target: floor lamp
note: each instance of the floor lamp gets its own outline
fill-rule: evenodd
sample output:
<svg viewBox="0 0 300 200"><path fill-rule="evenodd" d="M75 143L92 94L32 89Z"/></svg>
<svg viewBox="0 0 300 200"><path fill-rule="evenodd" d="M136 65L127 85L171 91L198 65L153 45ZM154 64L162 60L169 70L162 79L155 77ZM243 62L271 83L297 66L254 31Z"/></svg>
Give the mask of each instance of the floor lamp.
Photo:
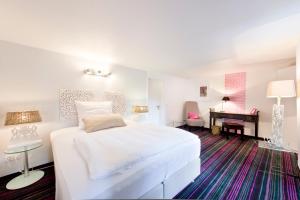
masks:
<svg viewBox="0 0 300 200"><path fill-rule="evenodd" d="M273 104L272 121L272 134L270 138L267 141L270 147L276 149L284 149L283 132L284 109L284 105L281 104L281 99L284 98L288 98L295 97L296 95L295 84L294 80L281 80L279 81L273 81L269 83L267 91L267 97L270 98L277 98L277 104Z"/></svg>

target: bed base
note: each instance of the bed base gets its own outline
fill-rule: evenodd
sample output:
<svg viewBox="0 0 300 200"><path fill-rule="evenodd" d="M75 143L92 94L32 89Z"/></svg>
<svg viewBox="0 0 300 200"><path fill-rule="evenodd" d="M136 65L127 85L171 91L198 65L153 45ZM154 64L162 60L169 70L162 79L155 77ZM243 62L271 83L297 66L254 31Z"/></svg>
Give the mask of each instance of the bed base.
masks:
<svg viewBox="0 0 300 200"><path fill-rule="evenodd" d="M177 171L164 179L163 182L157 184L157 185L138 198L141 199L171 199L177 194L184 189L187 185L195 180L200 174L200 169L201 163L200 159L195 159L187 164L182 168ZM56 200L67 200L72 199L70 194L66 191L60 191L60 185L57 185L60 183L66 186L65 182L62 180L56 180ZM111 198L120 199L124 198L128 199L126 192L126 187L124 190L119 192L120 193L116 194ZM58 179L63 174L59 174L59 170L55 170L56 172L56 178ZM97 199L102 199L102 197L97 197ZM130 196L131 198L134 196Z"/></svg>
<svg viewBox="0 0 300 200"><path fill-rule="evenodd" d="M189 163L184 167L179 170L166 179L161 183L156 186L145 194L139 199L171 199L181 191L190 183L194 181L200 174L201 173L200 168L201 163L200 159L197 159Z"/></svg>

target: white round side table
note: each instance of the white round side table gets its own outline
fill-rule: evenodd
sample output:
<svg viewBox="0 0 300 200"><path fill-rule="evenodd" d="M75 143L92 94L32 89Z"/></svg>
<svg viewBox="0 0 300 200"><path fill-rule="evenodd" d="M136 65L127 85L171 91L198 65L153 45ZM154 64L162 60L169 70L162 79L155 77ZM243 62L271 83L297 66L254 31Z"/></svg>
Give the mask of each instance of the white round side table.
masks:
<svg viewBox="0 0 300 200"><path fill-rule="evenodd" d="M10 154L23 153L24 155L24 173L16 177L7 183L6 188L9 190L14 190L26 187L36 182L41 179L44 175L44 172L40 170L32 170L30 171L29 169L28 152L32 150L36 149L42 146L42 145L43 144L40 142L26 146L22 146L18 147L10 148L4 151L5 154Z"/></svg>

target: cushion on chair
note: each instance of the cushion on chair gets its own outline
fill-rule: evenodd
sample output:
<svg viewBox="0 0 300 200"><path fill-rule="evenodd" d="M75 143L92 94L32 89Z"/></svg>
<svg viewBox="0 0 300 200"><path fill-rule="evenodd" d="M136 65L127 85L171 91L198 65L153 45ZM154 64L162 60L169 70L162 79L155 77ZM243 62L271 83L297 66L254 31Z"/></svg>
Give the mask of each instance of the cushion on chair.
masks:
<svg viewBox="0 0 300 200"><path fill-rule="evenodd" d="M204 120L200 118L201 119L187 119L186 122L188 126L195 126L200 127L204 126Z"/></svg>
<svg viewBox="0 0 300 200"><path fill-rule="evenodd" d="M200 118L198 114L194 112L188 112L188 119L199 119Z"/></svg>

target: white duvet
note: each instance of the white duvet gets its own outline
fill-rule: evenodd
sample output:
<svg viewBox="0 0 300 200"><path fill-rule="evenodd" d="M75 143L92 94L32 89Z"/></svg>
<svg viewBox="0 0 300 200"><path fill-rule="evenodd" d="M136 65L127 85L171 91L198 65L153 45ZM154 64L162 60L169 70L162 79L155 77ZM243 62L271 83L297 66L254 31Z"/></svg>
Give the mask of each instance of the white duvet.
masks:
<svg viewBox="0 0 300 200"><path fill-rule="evenodd" d="M118 173L121 173L138 163L150 157L175 147L180 144L194 140L197 136L183 130L169 127L165 127L150 125L129 124L129 125L125 127L103 130L88 134L83 132L75 137L74 136L74 141L76 148L86 163L89 173L90 179L99 179L108 177Z"/></svg>

